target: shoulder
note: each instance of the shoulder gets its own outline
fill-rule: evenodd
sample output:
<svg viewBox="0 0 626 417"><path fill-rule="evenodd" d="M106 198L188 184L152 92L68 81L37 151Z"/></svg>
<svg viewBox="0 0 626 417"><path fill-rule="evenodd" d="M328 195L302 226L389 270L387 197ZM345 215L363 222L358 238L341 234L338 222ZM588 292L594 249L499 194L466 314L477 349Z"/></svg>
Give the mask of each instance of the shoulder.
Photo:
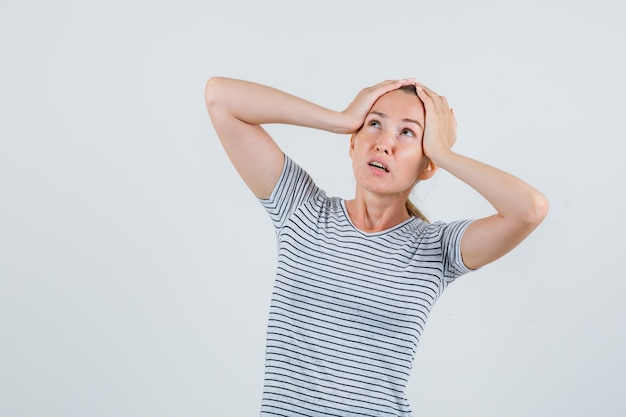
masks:
<svg viewBox="0 0 626 417"><path fill-rule="evenodd" d="M408 245L412 247L416 254L435 254L444 255L451 252L453 253L460 252L461 239L464 232L472 221L470 220L461 220L448 222L438 221L431 223L426 222L415 217L413 220L395 234L398 243L404 242Z"/></svg>
<svg viewBox="0 0 626 417"><path fill-rule="evenodd" d="M258 199L271 216L276 226L281 227L290 218L303 207L308 205L321 206L326 199L326 195L316 184L310 175L298 164L285 154L284 163L281 174L274 188L268 198L262 199Z"/></svg>
<svg viewBox="0 0 626 417"><path fill-rule="evenodd" d="M473 220L471 219L464 219L462 220L457 220L449 222L438 221L426 224L422 232L425 238L440 240L446 237L457 237L460 241L460 238L464 232Z"/></svg>

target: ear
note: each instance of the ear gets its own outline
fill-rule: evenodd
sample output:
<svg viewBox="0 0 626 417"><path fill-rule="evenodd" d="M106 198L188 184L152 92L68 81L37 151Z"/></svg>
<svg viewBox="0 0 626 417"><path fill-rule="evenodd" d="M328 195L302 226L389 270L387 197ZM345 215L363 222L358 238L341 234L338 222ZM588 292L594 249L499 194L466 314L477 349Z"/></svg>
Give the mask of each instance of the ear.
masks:
<svg viewBox="0 0 626 417"><path fill-rule="evenodd" d="M349 154L350 158L352 158L354 151L356 135L356 133L353 133L351 136L350 141Z"/></svg>
<svg viewBox="0 0 626 417"><path fill-rule="evenodd" d="M419 179L422 180L427 180L431 178L434 175L438 168L432 161L429 161L427 165L420 175L419 174Z"/></svg>

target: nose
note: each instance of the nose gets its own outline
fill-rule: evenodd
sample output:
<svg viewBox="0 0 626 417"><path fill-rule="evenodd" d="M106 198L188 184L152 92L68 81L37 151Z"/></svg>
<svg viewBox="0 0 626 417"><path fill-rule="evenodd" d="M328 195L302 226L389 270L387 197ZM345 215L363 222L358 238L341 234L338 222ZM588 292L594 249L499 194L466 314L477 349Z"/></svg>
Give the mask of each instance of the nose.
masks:
<svg viewBox="0 0 626 417"><path fill-rule="evenodd" d="M394 139L392 134L390 133L385 133L379 137L377 142L375 148L378 152L382 152L388 155L389 155L393 148L393 141Z"/></svg>
<svg viewBox="0 0 626 417"><path fill-rule="evenodd" d="M386 146L382 143L378 143L376 146L376 150L379 152L382 152L386 154L389 154L389 152Z"/></svg>

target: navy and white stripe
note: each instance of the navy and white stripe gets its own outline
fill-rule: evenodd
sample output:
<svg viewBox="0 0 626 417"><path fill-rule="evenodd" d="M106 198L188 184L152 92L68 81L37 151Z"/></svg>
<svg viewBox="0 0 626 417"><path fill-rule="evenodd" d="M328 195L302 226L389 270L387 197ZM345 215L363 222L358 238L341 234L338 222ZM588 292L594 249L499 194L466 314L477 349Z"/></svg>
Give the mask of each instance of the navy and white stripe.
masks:
<svg viewBox="0 0 626 417"><path fill-rule="evenodd" d="M359 230L350 222L343 200L326 196L297 164L286 156L283 172L270 198L261 201L276 227L278 244L278 265L267 330L265 376L261 416L326 416L330 417L363 416L411 416L405 390L417 345L431 308L446 286L457 277L469 271L461 261L460 238L470 221L428 224L414 217L384 232L366 233Z"/></svg>

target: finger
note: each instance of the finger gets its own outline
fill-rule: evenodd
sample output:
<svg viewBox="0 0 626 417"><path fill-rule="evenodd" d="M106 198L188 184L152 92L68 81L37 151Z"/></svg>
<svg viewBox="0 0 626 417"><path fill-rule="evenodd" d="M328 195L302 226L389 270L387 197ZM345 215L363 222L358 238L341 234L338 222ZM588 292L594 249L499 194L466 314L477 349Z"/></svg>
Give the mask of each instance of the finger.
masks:
<svg viewBox="0 0 626 417"><path fill-rule="evenodd" d="M400 84L402 80L386 80L375 84L369 88L374 89L386 88L393 85L398 85Z"/></svg>
<svg viewBox="0 0 626 417"><path fill-rule="evenodd" d="M420 87L430 99L430 100L435 108L443 111L447 111L450 107L446 97L445 96L441 96L436 93L432 90L420 83L417 83L415 88Z"/></svg>
<svg viewBox="0 0 626 417"><path fill-rule="evenodd" d="M404 79L394 80L389 80L381 82L374 86L376 90L381 90L387 92L400 88L407 85L412 85L415 83L415 79L411 78Z"/></svg>
<svg viewBox="0 0 626 417"><path fill-rule="evenodd" d="M429 90L424 86L420 84L416 84L416 91L418 96L423 103L426 108L430 108L433 104L433 101L430 94Z"/></svg>
<svg viewBox="0 0 626 417"><path fill-rule="evenodd" d="M418 82L417 84L416 82L416 88L419 87L430 97L432 98L439 97L437 93L436 93L431 89L423 84Z"/></svg>
<svg viewBox="0 0 626 417"><path fill-rule="evenodd" d="M420 83L417 83L415 87L420 86L434 101L442 104L449 108L449 106L446 97L438 94L431 89L424 85Z"/></svg>
<svg viewBox="0 0 626 417"><path fill-rule="evenodd" d="M364 97L369 97L369 100L375 100L385 94L391 91L401 88L406 85L413 85L416 81L413 79L402 79L400 80L388 80L384 81L362 90L361 94L364 94Z"/></svg>

